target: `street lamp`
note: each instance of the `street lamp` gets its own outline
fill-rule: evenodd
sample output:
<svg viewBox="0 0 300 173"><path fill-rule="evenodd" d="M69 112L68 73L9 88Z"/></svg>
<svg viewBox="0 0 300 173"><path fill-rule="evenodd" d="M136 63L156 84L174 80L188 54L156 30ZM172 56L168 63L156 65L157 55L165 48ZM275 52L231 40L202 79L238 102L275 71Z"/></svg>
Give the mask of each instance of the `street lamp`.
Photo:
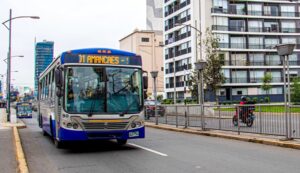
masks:
<svg viewBox="0 0 300 173"><path fill-rule="evenodd" d="M22 16L12 17L12 9L10 9L9 15L9 19L1 23L8 29L9 33L9 46L8 50L7 65L7 91L8 95L7 100L7 120L9 123L10 119L10 80L11 74L10 76L11 62L11 56L12 58L11 52L12 54L11 50L12 30L12 20L23 18L39 19L41 17L35 16ZM5 25L8 21L9 22L9 26ZM13 123L15 123L14 121Z"/></svg>
<svg viewBox="0 0 300 173"><path fill-rule="evenodd" d="M23 58L25 56L23 55L17 55L15 56L10 56L13 57L18 57ZM2 60L6 63L7 63L8 58Z"/></svg>
<svg viewBox="0 0 300 173"><path fill-rule="evenodd" d="M150 72L154 82L154 92L155 106L155 117L156 125L158 125L158 121L157 110L157 98L156 83L156 79L158 75L158 71L152 71Z"/></svg>
<svg viewBox="0 0 300 173"><path fill-rule="evenodd" d="M277 50L279 56L281 56L285 59L283 59L284 64L283 62L284 83L284 96L285 108L286 126L286 133L287 139L291 139L291 114L290 117L290 132L288 132L288 124L287 109L290 113L290 104L291 100L290 87L290 80L289 61L289 55L291 55L292 54L295 47L295 44L280 44L275 46ZM286 82L288 83L288 90L287 92L286 86ZM288 76L286 81L286 70ZM286 98L286 95L288 95L288 98Z"/></svg>
<svg viewBox="0 0 300 173"><path fill-rule="evenodd" d="M201 126L204 131L204 123L205 125L204 121L203 116L204 118L204 87L203 82L204 84L203 77L203 71L207 65L207 62L201 59L201 60L195 62L194 65L195 63L195 68L198 72L198 102L201 106Z"/></svg>

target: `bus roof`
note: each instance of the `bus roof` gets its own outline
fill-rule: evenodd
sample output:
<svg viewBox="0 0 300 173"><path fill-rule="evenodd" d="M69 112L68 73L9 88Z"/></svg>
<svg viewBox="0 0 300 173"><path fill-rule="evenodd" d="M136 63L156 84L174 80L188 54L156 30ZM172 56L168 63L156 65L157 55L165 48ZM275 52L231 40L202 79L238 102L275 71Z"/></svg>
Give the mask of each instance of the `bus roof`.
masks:
<svg viewBox="0 0 300 173"><path fill-rule="evenodd" d="M106 48L87 48L85 49L79 49L67 51L62 53L62 55L63 55L67 53L86 54L96 54L111 55L128 56L139 56L134 53L121 50Z"/></svg>
<svg viewBox="0 0 300 173"><path fill-rule="evenodd" d="M123 65L129 65L129 64L134 65L136 65L141 66L142 64L140 56L134 53L126 51L114 49L106 48L85 48L83 49L76 49L63 52L62 54L55 59L54 58L52 62L39 76L39 78L43 76L48 70L53 68L57 63L63 64L66 63L65 57L67 57L64 55L73 54L94 54L101 55L106 56L104 55L111 56L115 56L130 57L134 57L129 59L131 60L127 62L128 64L126 64L126 63ZM123 63L127 61L125 61L121 60ZM71 61L75 60L76 62L76 58ZM118 65L122 65L122 63L121 63Z"/></svg>
<svg viewBox="0 0 300 173"><path fill-rule="evenodd" d="M67 51L62 53L61 58L61 64L98 64L117 65L125 65L138 66L142 66L142 64L141 57L133 53L125 51L113 49L99 48L92 48L88 49L83 49L73 50Z"/></svg>

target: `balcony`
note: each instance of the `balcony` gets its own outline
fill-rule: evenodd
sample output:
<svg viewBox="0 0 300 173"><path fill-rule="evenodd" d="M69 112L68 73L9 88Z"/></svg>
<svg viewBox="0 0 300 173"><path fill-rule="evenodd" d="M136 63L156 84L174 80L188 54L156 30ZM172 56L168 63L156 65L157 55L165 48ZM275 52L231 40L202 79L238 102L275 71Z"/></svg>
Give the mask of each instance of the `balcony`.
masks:
<svg viewBox="0 0 300 173"><path fill-rule="evenodd" d="M238 60L235 60L231 61L225 61L224 60L223 65L228 66L281 66L284 64L280 61L254 61ZM289 65L292 66L296 66L300 65L300 61L289 61Z"/></svg>
<svg viewBox="0 0 300 173"><path fill-rule="evenodd" d="M231 83L249 83L249 82L248 78L231 78Z"/></svg>
<svg viewBox="0 0 300 173"><path fill-rule="evenodd" d="M283 28L285 27L279 28L279 26L269 27L253 27L249 26L247 30L245 27L246 26L241 26L235 27L231 26L219 25L212 25L212 30L219 31L227 31L244 32L269 32L286 33L298 33L300 32L300 28Z"/></svg>
<svg viewBox="0 0 300 173"><path fill-rule="evenodd" d="M166 17L179 10L190 4L190 0L188 0L186 1L176 5L171 5L171 7L169 7L168 12L165 12L165 17ZM165 0L165 2L167 2L170 0Z"/></svg>
<svg viewBox="0 0 300 173"><path fill-rule="evenodd" d="M174 88L174 83L172 82L173 83L168 83L166 84L166 88Z"/></svg>
<svg viewBox="0 0 300 173"><path fill-rule="evenodd" d="M191 36L191 32L190 31L176 36L174 37L168 38L170 39L165 40L165 45L167 45L175 42L186 38Z"/></svg>
<svg viewBox="0 0 300 173"><path fill-rule="evenodd" d="M179 81L181 82L176 82L176 87L184 87L185 86L184 83L186 82L183 81Z"/></svg>
<svg viewBox="0 0 300 173"><path fill-rule="evenodd" d="M278 11L272 12L264 11L246 10L229 9L225 9L216 7L212 7L214 8L211 8L211 13L226 14L244 15L261 16L274 16L291 17L299 17L299 12L291 12L281 11L283 12Z"/></svg>
<svg viewBox="0 0 300 173"><path fill-rule="evenodd" d="M226 43L219 43L219 48L224 48L241 49L275 49L275 47L273 47L277 44L251 44L247 45L246 43L230 43L232 44ZM300 44L296 44L296 49L300 49Z"/></svg>
<svg viewBox="0 0 300 173"><path fill-rule="evenodd" d="M179 50L175 52L175 56L179 56L190 53L191 52L191 48L186 48L188 49Z"/></svg>
<svg viewBox="0 0 300 173"><path fill-rule="evenodd" d="M263 78L261 77L253 77L247 78L243 77L245 78L226 78L228 79L224 82L227 83L263 83ZM272 77L272 79L271 83L278 83L283 82L283 78L281 77Z"/></svg>

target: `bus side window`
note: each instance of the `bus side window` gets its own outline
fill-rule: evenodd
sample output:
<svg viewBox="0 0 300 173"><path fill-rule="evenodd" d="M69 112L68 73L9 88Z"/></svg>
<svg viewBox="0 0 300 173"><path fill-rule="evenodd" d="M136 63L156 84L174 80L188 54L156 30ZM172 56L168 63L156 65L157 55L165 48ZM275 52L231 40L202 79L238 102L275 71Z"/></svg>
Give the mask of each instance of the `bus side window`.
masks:
<svg viewBox="0 0 300 173"><path fill-rule="evenodd" d="M55 74L54 76L55 73L53 68L52 73L52 95L51 96L53 100L55 97L55 79L54 81Z"/></svg>

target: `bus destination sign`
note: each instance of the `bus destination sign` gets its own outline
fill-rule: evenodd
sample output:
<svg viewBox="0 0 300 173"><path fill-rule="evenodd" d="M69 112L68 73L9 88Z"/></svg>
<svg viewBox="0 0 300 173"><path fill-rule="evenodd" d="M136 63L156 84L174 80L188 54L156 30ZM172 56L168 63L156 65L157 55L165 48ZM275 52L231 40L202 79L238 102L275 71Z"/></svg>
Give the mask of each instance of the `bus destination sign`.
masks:
<svg viewBox="0 0 300 173"><path fill-rule="evenodd" d="M63 63L71 63L90 64L98 64L117 65L141 65L141 59L139 56L129 57L131 56L126 56L108 55L102 55L84 54L65 54L64 58L63 59Z"/></svg>

